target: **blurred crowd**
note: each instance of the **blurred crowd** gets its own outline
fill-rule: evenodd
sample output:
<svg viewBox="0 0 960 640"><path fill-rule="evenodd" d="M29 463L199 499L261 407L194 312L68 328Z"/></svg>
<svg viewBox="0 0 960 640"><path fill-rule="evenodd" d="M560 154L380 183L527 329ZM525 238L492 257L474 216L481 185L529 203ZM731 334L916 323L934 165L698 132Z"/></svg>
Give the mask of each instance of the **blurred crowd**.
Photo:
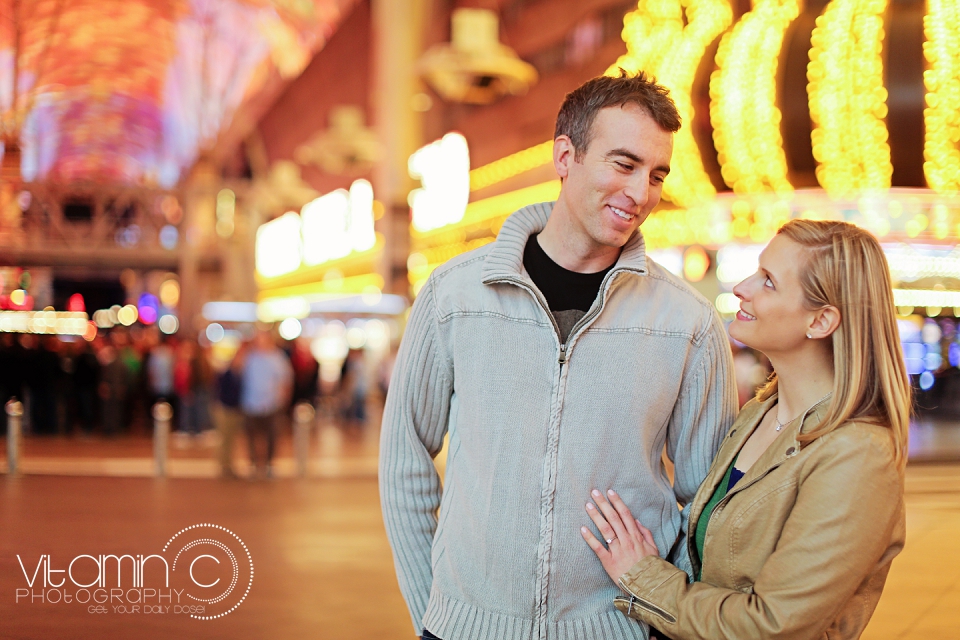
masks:
<svg viewBox="0 0 960 640"><path fill-rule="evenodd" d="M350 350L344 361L339 381L320 383L319 366L306 341L276 340L271 332L261 331L237 349L217 349L192 339L165 335L150 328L117 328L88 342L80 338L0 333L0 403L15 397L23 403L22 430L29 435L94 435L149 434L154 426L150 411L155 403L166 400L174 409L173 430L194 436L219 427L225 409L244 412L243 402L252 403L246 414L266 409L282 415L293 405L304 400L340 418L345 425L364 425L371 378L362 350ZM277 380L264 380L270 375L259 354L275 354L282 357L267 356ZM6 412L0 412L0 421L6 422ZM262 407L255 407L258 393Z"/></svg>

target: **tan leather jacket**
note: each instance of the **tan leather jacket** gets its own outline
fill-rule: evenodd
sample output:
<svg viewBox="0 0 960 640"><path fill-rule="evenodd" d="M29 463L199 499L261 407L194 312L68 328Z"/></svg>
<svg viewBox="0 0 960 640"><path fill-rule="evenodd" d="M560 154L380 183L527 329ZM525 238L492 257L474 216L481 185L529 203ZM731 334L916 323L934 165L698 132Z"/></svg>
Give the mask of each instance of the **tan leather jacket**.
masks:
<svg viewBox="0 0 960 640"><path fill-rule="evenodd" d="M795 436L816 426L829 405L824 404L807 414L801 425L782 433L716 508L709 523L704 544L702 582L688 583L687 574L658 557L646 557L620 578L620 586L630 595L616 598L615 605L623 613L654 626L675 639L858 639L877 605L892 560L904 546L903 472L896 466L890 430L881 426L851 422L801 448ZM736 455L777 397L762 402L749 401L732 427L692 505L689 530L694 532L702 511ZM692 534L687 540L695 573L698 567Z"/></svg>

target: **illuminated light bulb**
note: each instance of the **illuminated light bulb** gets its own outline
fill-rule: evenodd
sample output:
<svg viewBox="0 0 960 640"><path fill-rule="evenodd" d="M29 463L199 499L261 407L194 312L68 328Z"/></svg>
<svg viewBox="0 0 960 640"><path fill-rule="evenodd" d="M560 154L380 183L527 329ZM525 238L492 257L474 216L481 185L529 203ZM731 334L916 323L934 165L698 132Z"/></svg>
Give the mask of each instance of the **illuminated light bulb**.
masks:
<svg viewBox="0 0 960 640"><path fill-rule="evenodd" d="M960 189L960 148L957 143L960 139L960 64L960 41L956 36L956 26L960 21L960 5L950 0L929 0L923 21L925 39L923 51L928 64L923 76L927 90L924 114L925 137L924 142L924 173L929 187L939 192L954 192Z"/></svg>
<svg viewBox="0 0 960 640"><path fill-rule="evenodd" d="M711 103L710 110L715 143L724 180L738 193L769 191L788 192L793 188L787 178L787 165L780 128L781 114L776 105L776 88L778 60L786 29L800 13L800 0L757 0L752 11L747 13L721 40L716 58L718 69L711 75L710 86Z"/></svg>
<svg viewBox="0 0 960 640"><path fill-rule="evenodd" d="M179 321L177 317L173 315L168 314L163 316L158 320L158 325L160 329L164 334L171 335L177 332L179 328Z"/></svg>
<svg viewBox="0 0 960 640"><path fill-rule="evenodd" d="M352 327L347 329L345 337L347 344L350 349L359 349L364 347L367 341L367 337L363 328L357 327Z"/></svg>
<svg viewBox="0 0 960 640"><path fill-rule="evenodd" d="M814 156L818 163L816 171L819 182L831 195L846 196L857 190L876 190L890 188L893 170L885 121L887 92L883 85L882 46L884 38L883 17L889 0L834 0L817 19L811 38L810 60L807 73L810 114L814 124L811 136Z"/></svg>
<svg viewBox="0 0 960 640"><path fill-rule="evenodd" d="M125 326L131 326L138 320L138 311L135 305L130 304L124 306L117 312L117 316L119 323Z"/></svg>
<svg viewBox="0 0 960 640"><path fill-rule="evenodd" d="M162 304L167 307L170 308L176 307L179 301L180 295L180 286L176 280L169 279L161 283L159 290L159 298Z"/></svg>
<svg viewBox="0 0 960 640"><path fill-rule="evenodd" d="M709 266L709 258L702 246L694 245L689 247L684 253L683 262L683 270L685 279L690 282L697 282L701 281L706 273Z"/></svg>
<svg viewBox="0 0 960 640"><path fill-rule="evenodd" d="M372 307L380 303L382 296L382 291L377 287L372 285L364 288L361 298L365 305Z"/></svg>
<svg viewBox="0 0 960 640"><path fill-rule="evenodd" d="M206 326L205 333L206 338L212 343L216 344L223 340L225 334L225 330L221 324L214 322Z"/></svg>
<svg viewBox="0 0 960 640"><path fill-rule="evenodd" d="M731 315L737 313L740 307L740 300L733 293L723 293L718 295L715 301L715 307L720 314Z"/></svg>
<svg viewBox="0 0 960 640"><path fill-rule="evenodd" d="M668 88L683 121L688 124L680 129L674 137L674 149L670 174L663 186L663 197L680 206L686 206L712 198L716 192L704 168L702 159L690 125L695 115L691 97L691 91L698 66L708 46L732 23L733 13L728 0L640 0L636 10L625 15L622 36L628 51L606 70L608 75L617 75L621 67L631 73L642 70L657 78L658 83Z"/></svg>

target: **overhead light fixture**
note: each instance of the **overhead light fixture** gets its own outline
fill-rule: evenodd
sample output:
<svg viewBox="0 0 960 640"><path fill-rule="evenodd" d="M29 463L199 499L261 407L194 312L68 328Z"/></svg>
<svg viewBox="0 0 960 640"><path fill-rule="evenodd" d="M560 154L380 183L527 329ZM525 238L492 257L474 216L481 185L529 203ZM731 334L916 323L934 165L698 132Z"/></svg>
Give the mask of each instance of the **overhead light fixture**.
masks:
<svg viewBox="0 0 960 640"><path fill-rule="evenodd" d="M525 93L538 79L538 73L533 66L519 59L513 50L499 42L499 25L496 13L490 10L461 8L453 11L451 43L436 46L427 51L421 59L418 66L423 77L438 94L448 101L475 104L488 104L507 94L518 95Z"/></svg>

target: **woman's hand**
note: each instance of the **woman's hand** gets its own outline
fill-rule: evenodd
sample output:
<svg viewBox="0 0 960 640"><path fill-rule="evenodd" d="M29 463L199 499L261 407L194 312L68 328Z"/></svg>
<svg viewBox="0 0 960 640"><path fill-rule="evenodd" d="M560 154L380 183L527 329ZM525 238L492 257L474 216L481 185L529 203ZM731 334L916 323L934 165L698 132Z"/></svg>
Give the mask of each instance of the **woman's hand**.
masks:
<svg viewBox="0 0 960 640"><path fill-rule="evenodd" d="M614 582L618 583L620 577L644 557L659 554L651 533L635 519L622 499L612 490L607 491L609 502L600 491L593 489L592 496L594 503L587 502L586 511L606 541L607 546L597 539L588 527L581 527L581 534L587 543L597 556L603 567Z"/></svg>

